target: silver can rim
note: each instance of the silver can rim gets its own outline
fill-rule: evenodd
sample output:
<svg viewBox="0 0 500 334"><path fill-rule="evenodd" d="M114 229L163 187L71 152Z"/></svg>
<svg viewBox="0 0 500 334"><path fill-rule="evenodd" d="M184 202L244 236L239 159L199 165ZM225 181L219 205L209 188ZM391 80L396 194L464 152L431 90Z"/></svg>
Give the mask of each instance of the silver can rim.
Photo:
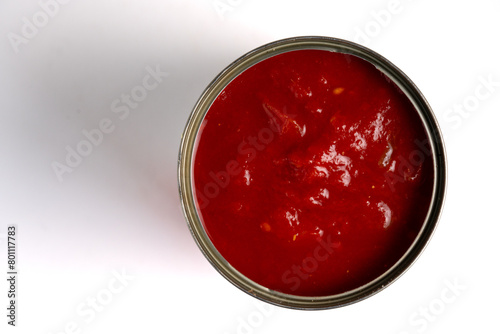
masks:
<svg viewBox="0 0 500 334"><path fill-rule="evenodd" d="M207 87L194 106L182 135L178 159L178 179L180 198L184 215L193 238L206 258L219 273L239 289L261 300L275 305L294 309L311 310L329 309L349 305L367 298L383 290L408 270L424 250L436 228L444 204L447 180L447 165L445 148L442 135L433 111L424 96L413 82L397 67L384 57L370 49L350 41L331 37L315 36L303 36L279 40L261 46L243 55L224 69ZM331 296L310 297L287 294L269 289L249 279L240 273L225 260L212 243L204 228L198 213L192 185L192 163L196 140L201 123L213 102L224 88L243 71L263 60L282 53L303 49L317 49L353 55L368 61L393 81L404 93L412 103L419 114L428 136L433 162L434 174L433 191L429 209L421 230L408 250L393 266L380 276L368 283L355 289Z"/></svg>

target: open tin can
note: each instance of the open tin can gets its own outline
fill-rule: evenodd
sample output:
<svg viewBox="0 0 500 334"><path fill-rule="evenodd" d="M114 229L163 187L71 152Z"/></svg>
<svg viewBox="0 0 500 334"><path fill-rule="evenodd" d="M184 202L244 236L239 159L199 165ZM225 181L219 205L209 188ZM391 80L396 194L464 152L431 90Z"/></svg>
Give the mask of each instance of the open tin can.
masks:
<svg viewBox="0 0 500 334"><path fill-rule="evenodd" d="M409 78L398 68L382 56L367 48L345 40L325 37L296 37L277 41L260 47L246 54L228 66L211 82L197 102L190 116L182 137L179 156L178 177L180 196L185 217L193 237L206 258L224 277L241 290L261 300L284 307L299 309L324 309L344 306L364 299L382 290L403 274L417 258L428 242L436 226L444 202L446 179L445 149L437 122L429 105L422 94ZM433 161L433 177L432 192L429 208L421 228L411 245L401 258L381 275L366 284L342 293L326 296L302 296L279 292L263 286L249 279L233 267L221 254L213 244L203 224L197 204L196 193L193 183L193 162L199 133L205 116L216 99L229 83L247 69L268 58L287 52L306 49L311 50L324 50L358 57L372 64L398 87L411 102L418 113L429 139L428 143Z"/></svg>

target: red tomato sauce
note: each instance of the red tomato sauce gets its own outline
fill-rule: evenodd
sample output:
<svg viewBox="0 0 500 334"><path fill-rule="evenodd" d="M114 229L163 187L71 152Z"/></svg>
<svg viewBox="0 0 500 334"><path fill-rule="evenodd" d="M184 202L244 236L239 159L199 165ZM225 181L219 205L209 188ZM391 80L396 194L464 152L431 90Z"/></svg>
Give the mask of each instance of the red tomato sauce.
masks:
<svg viewBox="0 0 500 334"><path fill-rule="evenodd" d="M391 80L367 61L351 55L319 50L301 50L284 53L264 60L246 70L232 81L218 96L207 113L200 129L194 154L193 179L200 218L214 246L231 265L245 276L270 289L301 296L325 296L344 292L361 286L380 276L398 261L411 246L424 222L432 196L433 164L427 133L417 112L409 100Z"/></svg>

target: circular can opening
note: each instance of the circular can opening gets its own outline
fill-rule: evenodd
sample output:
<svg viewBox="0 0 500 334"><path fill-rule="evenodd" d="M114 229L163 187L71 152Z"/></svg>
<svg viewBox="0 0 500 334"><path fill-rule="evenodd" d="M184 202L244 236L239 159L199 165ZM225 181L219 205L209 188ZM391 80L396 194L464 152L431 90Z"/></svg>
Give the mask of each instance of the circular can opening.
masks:
<svg viewBox="0 0 500 334"><path fill-rule="evenodd" d="M322 309L343 306L366 298L383 289L404 273L420 254L433 233L443 205L446 179L446 166L444 146L438 125L430 107L419 90L402 71L374 51L348 41L325 37L298 37L273 42L249 52L224 69L210 84L197 102L185 128L181 143L178 174L181 200L185 216L194 239L210 263L228 280L243 291L272 304L299 309Z"/></svg>

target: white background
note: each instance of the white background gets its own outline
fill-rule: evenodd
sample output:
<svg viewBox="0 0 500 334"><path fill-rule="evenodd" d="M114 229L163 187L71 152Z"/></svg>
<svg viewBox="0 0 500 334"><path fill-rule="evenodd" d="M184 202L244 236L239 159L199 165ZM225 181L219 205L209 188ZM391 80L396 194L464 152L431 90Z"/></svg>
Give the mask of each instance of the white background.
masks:
<svg viewBox="0 0 500 334"><path fill-rule="evenodd" d="M500 252L498 207L499 194L500 48L498 42L500 3L486 0L460 1L400 0L396 7L389 0L337 1L193 0L189 1L75 0L52 9L53 17L44 16L39 1L1 1L0 8L0 283L0 333L316 333L434 333L471 332L498 333L499 289L498 256ZM301 35L326 35L356 41L379 52L403 70L416 83L431 104L446 137L449 170L447 198L441 220L429 246L411 269L389 288L365 301L343 308L325 311L300 311L268 306L239 291L219 275L207 262L192 239L180 209L176 179L177 157L181 134L193 105L211 79L233 60L254 48L277 39ZM18 315L16 327L7 326L6 233L8 224L18 225ZM59 180L52 166L54 162L65 163L68 145L74 149L85 138L82 131L95 129L103 119L110 119L114 127L81 163ZM148 67L169 73L123 121L111 108L112 102L141 84ZM40 27L24 37L26 21L34 22L34 15ZM125 273L125 283L116 282L117 272ZM455 292L447 288L451 283L459 286ZM97 312L89 305L95 297ZM484 80L496 83L487 88Z"/></svg>

